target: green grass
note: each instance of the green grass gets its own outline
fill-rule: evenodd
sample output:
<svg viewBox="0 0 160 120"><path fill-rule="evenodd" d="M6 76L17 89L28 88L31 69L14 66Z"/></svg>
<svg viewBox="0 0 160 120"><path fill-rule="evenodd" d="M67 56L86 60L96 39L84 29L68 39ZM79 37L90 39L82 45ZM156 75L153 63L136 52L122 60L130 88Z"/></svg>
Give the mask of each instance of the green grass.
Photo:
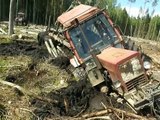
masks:
<svg viewBox="0 0 160 120"><path fill-rule="evenodd" d="M3 43L10 43L11 42L11 38L7 35L0 35L0 44Z"/></svg>
<svg viewBox="0 0 160 120"><path fill-rule="evenodd" d="M8 61L0 59L0 72L1 74L5 73L7 69Z"/></svg>

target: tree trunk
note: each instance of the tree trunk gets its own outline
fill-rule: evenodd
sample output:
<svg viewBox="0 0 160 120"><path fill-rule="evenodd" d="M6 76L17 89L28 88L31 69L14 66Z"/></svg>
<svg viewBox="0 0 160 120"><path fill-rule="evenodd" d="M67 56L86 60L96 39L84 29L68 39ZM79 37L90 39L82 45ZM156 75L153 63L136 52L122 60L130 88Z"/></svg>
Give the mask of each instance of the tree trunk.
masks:
<svg viewBox="0 0 160 120"><path fill-rule="evenodd" d="M52 18L51 14L49 17L48 25L49 29L51 25L51 16Z"/></svg>
<svg viewBox="0 0 160 120"><path fill-rule="evenodd" d="M63 12L63 8L64 0L61 0L60 13L61 15Z"/></svg>
<svg viewBox="0 0 160 120"><path fill-rule="evenodd" d="M0 1L0 20L1 22L2 10L2 4L1 0Z"/></svg>
<svg viewBox="0 0 160 120"><path fill-rule="evenodd" d="M25 17L28 18L28 0L26 0L25 13Z"/></svg>
<svg viewBox="0 0 160 120"><path fill-rule="evenodd" d="M157 41L160 41L160 28L159 30L157 38Z"/></svg>
<svg viewBox="0 0 160 120"><path fill-rule="evenodd" d="M55 15L56 17L56 2L54 2L54 8L53 19L53 23L55 23L56 19Z"/></svg>
<svg viewBox="0 0 160 120"><path fill-rule="evenodd" d="M156 27L157 21L155 21L152 33L152 37L151 38L152 40L156 40Z"/></svg>
<svg viewBox="0 0 160 120"><path fill-rule="evenodd" d="M50 1L48 0L47 1L47 5L45 17L45 24L46 26L48 21L48 17L49 5Z"/></svg>
<svg viewBox="0 0 160 120"><path fill-rule="evenodd" d="M36 0L33 0L33 22L35 25L36 15Z"/></svg>
<svg viewBox="0 0 160 120"><path fill-rule="evenodd" d="M14 24L14 16L16 3L16 0L10 0L10 5L9 18L9 27L8 34L11 35L12 35L14 31L13 32Z"/></svg>
<svg viewBox="0 0 160 120"><path fill-rule="evenodd" d="M152 22L150 21L148 30L145 38L148 39L150 39L150 37L152 26Z"/></svg>
<svg viewBox="0 0 160 120"><path fill-rule="evenodd" d="M1 2L1 18L3 21L4 9L4 1L0 0Z"/></svg>
<svg viewBox="0 0 160 120"><path fill-rule="evenodd" d="M39 12L37 12L35 18L35 24L39 24Z"/></svg>
<svg viewBox="0 0 160 120"><path fill-rule="evenodd" d="M17 0L16 7L16 16L17 16L19 9L19 0Z"/></svg>

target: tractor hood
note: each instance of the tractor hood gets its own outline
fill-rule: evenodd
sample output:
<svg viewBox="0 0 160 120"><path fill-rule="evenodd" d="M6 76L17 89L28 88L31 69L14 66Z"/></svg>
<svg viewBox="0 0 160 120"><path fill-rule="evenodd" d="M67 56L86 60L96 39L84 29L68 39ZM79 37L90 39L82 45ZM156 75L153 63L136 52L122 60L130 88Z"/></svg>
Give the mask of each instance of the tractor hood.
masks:
<svg viewBox="0 0 160 120"><path fill-rule="evenodd" d="M98 55L97 56L99 60L103 67L109 70L110 71L115 71L118 67L118 66L126 61L127 61L132 58L138 55L139 53L137 51L133 51L120 48L117 48L111 47L109 48L108 48L104 50Z"/></svg>

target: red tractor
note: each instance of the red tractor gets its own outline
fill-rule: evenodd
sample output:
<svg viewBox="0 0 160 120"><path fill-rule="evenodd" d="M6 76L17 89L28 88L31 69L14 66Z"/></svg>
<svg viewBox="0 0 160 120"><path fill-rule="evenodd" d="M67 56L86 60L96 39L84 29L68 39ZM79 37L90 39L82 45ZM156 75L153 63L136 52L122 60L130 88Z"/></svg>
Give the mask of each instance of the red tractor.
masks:
<svg viewBox="0 0 160 120"><path fill-rule="evenodd" d="M150 80L147 76L146 71L150 66L148 61L143 61L141 57L141 53L137 51L139 49L135 46L132 45L135 43L127 41L128 43L124 40L106 12L96 7L81 4L64 13L58 17L57 21L59 26L58 30L51 33L49 33L49 37L44 41L47 48L49 52L55 59L61 56L65 56L69 59L73 69L72 71L75 77L85 77L89 80L93 87L97 87L103 92L110 94L115 93L117 101L126 102L136 113L141 110L147 107L151 108L157 116L160 115L160 85L159 81ZM72 55L68 54L72 52Z"/></svg>

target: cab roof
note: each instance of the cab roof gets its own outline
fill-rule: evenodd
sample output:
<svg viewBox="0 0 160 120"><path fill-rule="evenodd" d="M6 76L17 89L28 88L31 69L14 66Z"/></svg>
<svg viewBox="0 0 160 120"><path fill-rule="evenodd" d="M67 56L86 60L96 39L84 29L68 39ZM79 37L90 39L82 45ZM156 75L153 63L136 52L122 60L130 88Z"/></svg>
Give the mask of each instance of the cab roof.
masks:
<svg viewBox="0 0 160 120"><path fill-rule="evenodd" d="M139 54L137 51L133 51L120 48L117 48L111 47L109 48L108 48L102 51L102 53L98 55L97 56L100 62L103 66L105 68L110 70L111 71L117 70L115 69L121 64Z"/></svg>
<svg viewBox="0 0 160 120"><path fill-rule="evenodd" d="M62 24L64 28L66 28L72 26L73 23L75 19L78 19L79 22L82 21L87 18L93 15L99 11L101 10L96 7L94 7L86 5L81 4L77 6L72 9L71 10L64 13L60 16L59 16L57 20L58 20L58 22Z"/></svg>

